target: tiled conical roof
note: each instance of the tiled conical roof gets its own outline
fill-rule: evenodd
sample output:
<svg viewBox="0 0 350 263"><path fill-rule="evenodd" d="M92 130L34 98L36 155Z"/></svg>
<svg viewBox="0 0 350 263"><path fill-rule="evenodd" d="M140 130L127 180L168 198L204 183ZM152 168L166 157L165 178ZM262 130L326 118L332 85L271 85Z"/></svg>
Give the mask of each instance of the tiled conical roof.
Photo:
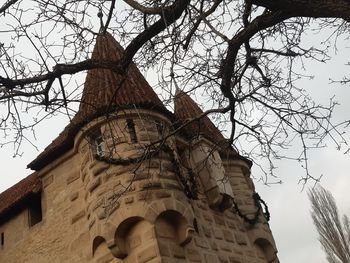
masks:
<svg viewBox="0 0 350 263"><path fill-rule="evenodd" d="M192 138L196 137L200 135L206 138L216 144L223 146L226 140L222 134L209 118L205 116L201 118L192 122L185 127L185 132L188 136ZM198 104L193 101L191 97L184 92L179 90L177 90L175 97L174 106L175 116L181 123L185 123L186 121L191 119L196 118L203 113ZM230 154L238 154L233 148L229 147Z"/></svg>
<svg viewBox="0 0 350 263"><path fill-rule="evenodd" d="M27 167L35 170L39 170L73 147L75 134L76 135L81 127L90 121L94 118L119 109L132 108L136 107L154 110L161 112L168 116L172 115L165 107L138 69L134 63L130 63L125 75L121 75L109 69L93 69L88 71L86 79L79 109L77 113L70 123L48 147L33 161ZM116 40L108 33L97 35L95 46L92 55L92 59L97 60L117 61L122 57L124 50Z"/></svg>
<svg viewBox="0 0 350 263"><path fill-rule="evenodd" d="M127 73L124 76L108 69L95 69L89 70L87 75L81 102L78 114L87 116L94 114L98 111L116 107L130 107L134 106L152 108L166 112L167 110L158 97L138 69L134 63L130 63ZM122 57L124 50L116 40L108 33L97 36L95 47L92 54L92 60L100 60L119 61Z"/></svg>

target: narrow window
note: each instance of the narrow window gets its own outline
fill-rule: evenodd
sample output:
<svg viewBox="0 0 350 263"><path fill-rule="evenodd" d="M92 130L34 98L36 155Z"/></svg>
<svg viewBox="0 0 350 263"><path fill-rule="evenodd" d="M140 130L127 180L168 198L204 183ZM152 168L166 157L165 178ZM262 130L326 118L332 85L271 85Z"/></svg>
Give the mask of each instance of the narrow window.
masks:
<svg viewBox="0 0 350 263"><path fill-rule="evenodd" d="M104 155L103 140L102 136L101 135L97 137L96 137L94 141L94 145L96 152L96 153L98 156L102 156Z"/></svg>
<svg viewBox="0 0 350 263"><path fill-rule="evenodd" d="M156 126L158 133L161 138L163 138L164 134L164 127L162 123L160 121L156 120L155 123L156 121Z"/></svg>
<svg viewBox="0 0 350 263"><path fill-rule="evenodd" d="M1 235L1 246L4 246L4 232L2 232Z"/></svg>
<svg viewBox="0 0 350 263"><path fill-rule="evenodd" d="M90 141L94 154L95 154L100 157L104 156L104 142L103 137L100 131L101 130L95 130L90 136Z"/></svg>
<svg viewBox="0 0 350 263"><path fill-rule="evenodd" d="M41 196L39 195L37 196L35 196L31 201L29 207L29 225L30 227L42 221L42 213L41 200Z"/></svg>
<svg viewBox="0 0 350 263"><path fill-rule="evenodd" d="M130 139L132 143L137 143L138 140L137 139L135 128L135 125L132 119L128 119L126 120L127 124L127 129L130 136Z"/></svg>

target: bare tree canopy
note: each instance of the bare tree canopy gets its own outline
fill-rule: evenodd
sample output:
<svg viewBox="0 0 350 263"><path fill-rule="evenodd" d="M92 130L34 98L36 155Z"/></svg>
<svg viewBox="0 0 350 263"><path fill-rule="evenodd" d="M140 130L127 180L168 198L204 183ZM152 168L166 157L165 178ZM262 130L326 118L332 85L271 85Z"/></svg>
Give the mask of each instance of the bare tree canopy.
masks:
<svg viewBox="0 0 350 263"><path fill-rule="evenodd" d="M344 153L348 150L343 131L350 122L333 123L331 118L336 102L331 97L328 105L319 105L308 94L306 87L298 87L295 82L303 76L299 70L307 60L327 62L329 42L347 33L350 14L350 2L343 0L308 1L302 0L237 0L233 1L217 0L212 1L196 0L149 1L126 0L122 1L108 0L71 1L61 0L6 0L0 7L0 98L1 112L0 129L4 136L0 144L15 143L17 149L23 140L31 141L30 133L34 131L37 124L53 114L60 113L74 115L76 108L73 104L80 101L83 79L77 73L96 68L108 68L122 74L126 73L129 64L134 60L141 69L155 71L158 75L158 91L170 107L176 88L203 96L209 103L211 110L207 113L216 114L217 120L230 124L229 143L254 160L262 159L269 164L269 169L261 169L264 175L274 175L274 159L287 158L302 162L306 172L302 180L306 181L313 177L308 170L308 149L323 147L326 139L331 139ZM103 34L108 31L126 48L120 61L98 60L89 59L96 34ZM310 30L321 30L326 28L333 33L325 40L326 45L310 46L303 44L303 35ZM283 152L291 145L300 145L300 155L288 156Z"/></svg>
<svg viewBox="0 0 350 263"><path fill-rule="evenodd" d="M319 240L327 256L328 263L338 263L340 262L345 263L350 262L350 230L349 219L345 214L342 219L340 219L336 203L331 193L320 186L308 192L312 207L311 216L312 214L313 221L319 234Z"/></svg>

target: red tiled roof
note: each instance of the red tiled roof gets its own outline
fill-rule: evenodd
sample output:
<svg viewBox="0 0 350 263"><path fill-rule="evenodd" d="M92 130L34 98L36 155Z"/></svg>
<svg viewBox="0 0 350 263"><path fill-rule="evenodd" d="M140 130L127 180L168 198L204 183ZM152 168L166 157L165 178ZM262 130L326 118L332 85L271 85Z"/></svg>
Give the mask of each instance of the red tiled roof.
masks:
<svg viewBox="0 0 350 263"><path fill-rule="evenodd" d="M16 184L6 190L0 194L0 218L4 216L8 212L28 197L33 194L40 192L42 187L40 179L38 177L36 171Z"/></svg>
<svg viewBox="0 0 350 263"><path fill-rule="evenodd" d="M88 71L85 83L79 110L73 119L52 143L34 160L27 167L34 170L38 170L46 166L49 162L54 160L73 147L74 139L80 128L94 118L120 109L131 108L136 107L141 108L145 108L162 112L168 116L172 115L166 108L140 72L134 63L130 63L127 72L124 76L108 69L93 69ZM92 59L101 60L117 61L121 58L124 51L118 42L108 33L97 36L95 46L92 55Z"/></svg>
<svg viewBox="0 0 350 263"><path fill-rule="evenodd" d="M185 127L185 132L188 136L192 138L197 137L200 135L206 138L216 144L223 146L226 140L222 134L209 118L205 116L201 118L192 122ZM177 90L175 97L174 105L175 111L175 116L181 123L185 123L187 121L191 119L196 118L203 113L198 104L193 101L191 97L184 92ZM231 147L223 147L225 154L238 155L238 153Z"/></svg>
<svg viewBox="0 0 350 263"><path fill-rule="evenodd" d="M222 134L207 116L205 116L195 121L186 126L186 133L192 137L195 137L201 135L216 143L220 143L226 140ZM182 91L177 91L175 96L174 107L175 115L180 121L184 123L189 120L197 117L204 112L199 108L198 104L193 101L191 97Z"/></svg>
<svg viewBox="0 0 350 263"><path fill-rule="evenodd" d="M87 75L83 93L79 110L79 113L85 115L90 115L96 112L100 108L115 106L119 107L124 106L140 105L142 106L146 105L166 111L165 107L154 91L140 72L134 63L131 63L125 77L108 69L97 69L89 70ZM118 42L108 33L97 37L95 46L92 55L92 59L99 60L105 60L117 61L121 59L124 51Z"/></svg>

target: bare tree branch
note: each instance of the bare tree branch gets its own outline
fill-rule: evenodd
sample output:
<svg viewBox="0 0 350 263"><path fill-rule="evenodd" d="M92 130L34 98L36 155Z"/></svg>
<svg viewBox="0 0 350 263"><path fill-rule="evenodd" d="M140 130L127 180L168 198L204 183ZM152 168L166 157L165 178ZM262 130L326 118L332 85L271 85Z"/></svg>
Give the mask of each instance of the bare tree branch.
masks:
<svg viewBox="0 0 350 263"><path fill-rule="evenodd" d="M6 12L6 11L9 7L13 5L17 2L19 1L17 0L10 0L8 1L0 7L0 15L5 12Z"/></svg>

